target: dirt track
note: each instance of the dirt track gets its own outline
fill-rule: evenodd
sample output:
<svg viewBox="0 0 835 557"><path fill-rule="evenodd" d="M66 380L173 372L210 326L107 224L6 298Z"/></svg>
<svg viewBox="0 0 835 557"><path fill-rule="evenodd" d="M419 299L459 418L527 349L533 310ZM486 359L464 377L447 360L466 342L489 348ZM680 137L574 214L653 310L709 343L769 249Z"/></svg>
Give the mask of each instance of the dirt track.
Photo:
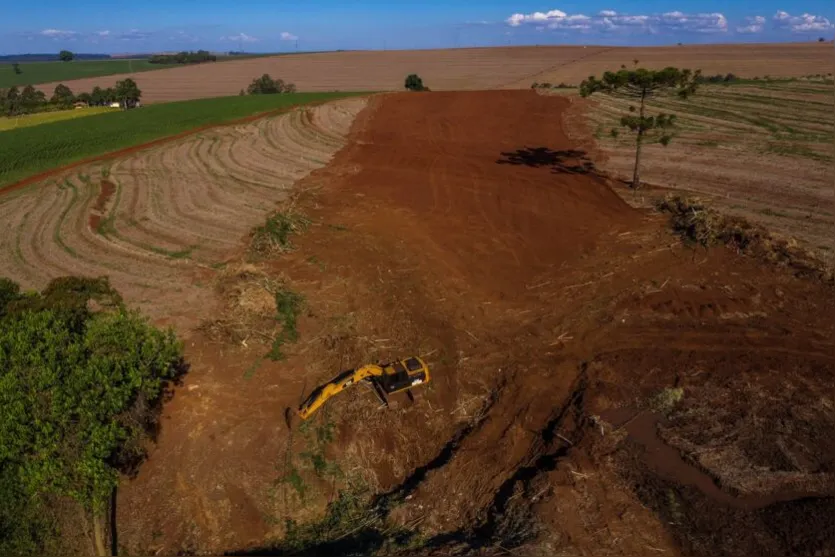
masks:
<svg viewBox="0 0 835 557"><path fill-rule="evenodd" d="M629 208L594 171L582 150L592 148L568 140L559 123L569 100L520 91L378 96L355 122L351 144L327 167L302 180L301 187L322 187L302 205L314 225L296 241L298 250L275 259L264 270L283 277L307 299L299 343L290 348L288 361L251 367L261 353L254 347L209 344L198 334L189 338L190 375L167 409L160 441L139 476L120 489L120 540L126 547L148 551L218 551L268 546L287 516L302 520L316 517L347 475L377 492L408 496L387 518L421 531L429 548L526 545L526 553L578 555L790 555L835 549L835 532L827 521L835 507L832 383L835 379L835 307L831 290L719 248L709 252L687 249L668 233L661 219ZM394 396L392 410L380 411L369 392L358 388L331 401L313 424L335 424L335 440L323 450L346 476L322 476L307 463L312 441L299 429L289 436L282 411L339 368L408 354L424 355L436 379L409 399ZM666 417L654 414L654 400L674 387L684 391ZM653 458L653 442L682 455L680 461ZM641 412L653 418L620 428L611 426ZM293 469L302 476L305 497L286 480ZM171 155L162 153L141 168L149 175ZM344 549L356 549L360 534L340 540Z"/></svg>
<svg viewBox="0 0 835 557"><path fill-rule="evenodd" d="M510 47L404 51L357 51L256 58L219 64L184 67L141 73L134 76L143 93L142 102L159 102L236 94L256 77L265 73L295 83L300 91L381 91L402 90L405 75L417 72L433 90L465 90L507 88L528 88L534 82L578 84L589 75L617 69L623 64L631 64L633 59L639 59L644 67L659 68L671 65L701 69L707 74L731 72L741 76L801 76L831 70L832 49L830 44L806 43L782 44L725 45L688 45L680 47L624 48L568 46ZM95 86L110 87L124 75L70 81L66 83L74 92L89 91ZM38 86L51 95L57 83Z"/></svg>

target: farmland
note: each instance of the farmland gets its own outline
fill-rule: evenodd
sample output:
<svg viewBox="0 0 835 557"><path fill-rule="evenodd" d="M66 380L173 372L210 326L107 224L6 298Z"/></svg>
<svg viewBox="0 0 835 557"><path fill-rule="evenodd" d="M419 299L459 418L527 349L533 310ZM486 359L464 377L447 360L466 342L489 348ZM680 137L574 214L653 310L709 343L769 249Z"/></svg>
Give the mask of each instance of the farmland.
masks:
<svg viewBox="0 0 835 557"><path fill-rule="evenodd" d="M814 78L791 80L744 80L724 85L706 85L690 100L665 99L654 102L653 109L678 115L679 120L675 140L666 148L656 144L648 146L643 179L653 184L711 198L725 211L764 223L771 229L804 242L807 247L820 251L824 258L835 257L835 209L832 205L832 186L835 181L833 162L835 138L835 113L832 100L833 80ZM626 101L597 96L593 101L590 125L603 154L600 167L622 176L630 176L634 146L628 133L611 138L610 131L627 108Z"/></svg>
<svg viewBox="0 0 835 557"><path fill-rule="evenodd" d="M262 113L284 109L294 105L330 100L351 95L351 93L306 93L299 94L227 97L156 105L130 111L121 111L3 132L0 136L0 188L13 182L55 167L184 132L198 127L222 123Z"/></svg>
<svg viewBox="0 0 835 557"><path fill-rule="evenodd" d="M170 68L170 66L152 64L146 59L115 58L102 60L77 60L69 62L20 62L21 74L15 74L11 63L0 63L0 88L8 88L14 86L37 85L45 83L53 83L121 74L130 74ZM235 61L260 57L260 55L219 57L217 62Z"/></svg>
<svg viewBox="0 0 835 557"><path fill-rule="evenodd" d="M79 110L74 110L52 111L14 117L0 117L0 131L6 131L21 128L35 126L67 120L86 117L111 112L119 109L112 109L108 107L92 107Z"/></svg>
<svg viewBox="0 0 835 557"><path fill-rule="evenodd" d="M651 209L653 198L676 190L698 193L727 210L758 219L825 252L831 227L832 83L817 70L825 53L817 44L642 49L526 48L307 55L307 66L271 58L231 62L214 75L193 67L142 74L138 83L155 101L237 91L259 72L299 82L301 89L399 90L405 74L416 70L433 92L375 94L321 93L232 97L172 103L0 133L0 185L64 163L182 132L181 136L75 166L0 192L0 269L26 288L41 288L58 275L108 276L127 302L183 339L189 370L164 407L156 442L138 473L121 479L112 516L120 554L528 555L675 556L827 555L835 551L835 449L832 386L835 381L835 285L821 267L803 267L797 247L753 228L725 229L709 209L683 202L672 216ZM648 145L644 154L646 189L630 192L617 179L631 170L628 136L608 133L627 105L604 97L580 100L572 89L531 91L531 82L569 83L629 63L634 56L654 68L672 64L746 76L787 76L703 86L689 101L659 100L650 108L676 113L680 127L670 146ZM293 411L305 396L342 369L420 355L433 371L430 383L390 396L385 406L363 385L346 390L302 423ZM89 525L73 514L66 529L84 533Z"/></svg>
<svg viewBox="0 0 835 557"><path fill-rule="evenodd" d="M150 64L146 59L114 59L110 60L87 60L67 62L42 62L20 63L21 74L15 74L11 64L0 64L0 88L8 88L14 86L36 85L44 83L69 81L73 80L121 74L129 74L160 69L159 65Z"/></svg>
<svg viewBox="0 0 835 557"><path fill-rule="evenodd" d="M226 62L224 66L193 66L142 74L138 81L143 93L143 102L159 102L235 94L255 76L265 73L293 82L303 91L366 90L402 90L405 75L417 72L432 90L466 90L508 88L528 88L533 81L576 84L593 73L615 68L636 58L648 67L678 66L700 68L707 74L731 72L744 77L763 76L786 77L820 73L822 69L831 67L831 49L828 44L807 44L719 45L643 48L560 46L482 48L414 51L361 51L303 54ZM74 90L91 90L94 86L111 87L119 77L86 79L67 84ZM55 83L43 85L44 90L53 90Z"/></svg>

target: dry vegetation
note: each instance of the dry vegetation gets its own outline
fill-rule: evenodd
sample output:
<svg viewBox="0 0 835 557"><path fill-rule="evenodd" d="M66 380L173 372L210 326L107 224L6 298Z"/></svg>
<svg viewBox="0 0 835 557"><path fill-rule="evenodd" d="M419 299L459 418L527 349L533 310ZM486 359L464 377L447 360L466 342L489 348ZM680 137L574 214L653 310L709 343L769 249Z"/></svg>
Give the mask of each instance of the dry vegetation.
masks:
<svg viewBox="0 0 835 557"><path fill-rule="evenodd" d="M651 107L676 114L679 120L676 136L669 146L651 145L646 147L641 177L650 184L700 195L725 212L762 223L779 235L795 238L827 259L835 256L835 212L833 156L835 137L835 116L832 78L824 76L790 80L766 80L744 80L726 85L705 85L688 102L670 98L653 102ZM603 154L601 168L622 177L631 176L634 152L633 137L622 132L616 139L610 132L627 108L626 101L599 96L591 106L591 129ZM624 197L634 204L650 198L628 192Z"/></svg>
<svg viewBox="0 0 835 557"><path fill-rule="evenodd" d="M507 88L528 88L533 81L576 84L591 74L615 68L638 57L647 67L675 66L701 68L707 73L733 73L743 75L799 76L819 72L825 67L831 67L832 49L828 44L799 43L794 44L734 45L700 45L676 47L630 48L563 46L476 48L435 50L339 52L256 58L215 65L202 65L146 72L136 76L143 93L143 102L157 102L236 94L256 76L266 73L295 83L300 91L369 91L402 90L404 76L416 72L432 90L465 90ZM104 87L112 85L120 76L110 76L67 82L73 90L88 90L97 85ZM56 83L42 85L42 89L51 91Z"/></svg>

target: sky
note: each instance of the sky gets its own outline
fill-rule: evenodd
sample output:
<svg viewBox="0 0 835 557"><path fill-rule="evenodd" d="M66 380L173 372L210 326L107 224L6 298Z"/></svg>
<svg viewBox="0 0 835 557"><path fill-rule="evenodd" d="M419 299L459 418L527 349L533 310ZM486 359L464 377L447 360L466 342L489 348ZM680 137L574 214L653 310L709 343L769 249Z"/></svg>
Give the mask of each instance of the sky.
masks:
<svg viewBox="0 0 835 557"><path fill-rule="evenodd" d="M39 0L35 2L11 2L3 8L0 23L0 54L57 52L62 49L87 53L137 53L178 50L194 50L266 52L350 49L394 49L539 44L651 45L655 44L802 41L834 38L835 4L832 0L607 0L565 1L485 0L443 0L399 1L365 0L145 0L138 2L79 0L69 3L56 0Z"/></svg>

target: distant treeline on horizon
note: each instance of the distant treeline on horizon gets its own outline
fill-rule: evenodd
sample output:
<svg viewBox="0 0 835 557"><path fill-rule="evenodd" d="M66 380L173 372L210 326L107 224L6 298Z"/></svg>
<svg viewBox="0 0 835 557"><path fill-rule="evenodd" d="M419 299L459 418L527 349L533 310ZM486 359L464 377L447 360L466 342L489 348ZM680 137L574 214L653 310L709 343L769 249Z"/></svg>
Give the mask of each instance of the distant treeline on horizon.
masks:
<svg viewBox="0 0 835 557"><path fill-rule="evenodd" d="M30 53L28 54L20 54L0 55L0 63L52 62L61 60L58 53ZM73 53L74 60L105 60L134 59L147 59L162 54L174 54L166 52L164 53L157 52L152 53L132 54L119 54L115 55L107 54ZM214 53L220 56L252 56L258 54L245 52L232 51Z"/></svg>

